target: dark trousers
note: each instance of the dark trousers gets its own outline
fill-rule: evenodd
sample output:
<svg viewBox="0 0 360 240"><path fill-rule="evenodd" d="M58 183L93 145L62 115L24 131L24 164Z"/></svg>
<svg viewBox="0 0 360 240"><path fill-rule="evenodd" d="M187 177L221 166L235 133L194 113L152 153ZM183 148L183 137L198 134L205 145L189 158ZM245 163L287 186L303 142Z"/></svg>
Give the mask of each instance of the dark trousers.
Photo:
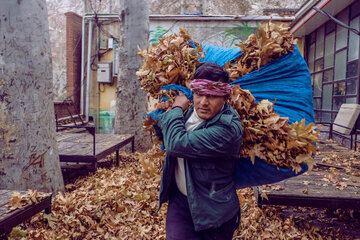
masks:
<svg viewBox="0 0 360 240"><path fill-rule="evenodd" d="M240 219L240 210L234 217L217 228L212 228L199 231L195 231L189 207L186 196L182 194L178 189L171 197L168 206L166 221L166 239L169 240L231 240L235 231L239 225Z"/></svg>

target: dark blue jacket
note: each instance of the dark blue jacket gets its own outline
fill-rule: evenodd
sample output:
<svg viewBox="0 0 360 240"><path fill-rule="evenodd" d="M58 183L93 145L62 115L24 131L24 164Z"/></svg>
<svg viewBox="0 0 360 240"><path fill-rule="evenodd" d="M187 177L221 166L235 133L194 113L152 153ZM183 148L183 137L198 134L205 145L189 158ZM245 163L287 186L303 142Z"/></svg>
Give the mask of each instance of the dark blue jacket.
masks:
<svg viewBox="0 0 360 240"><path fill-rule="evenodd" d="M193 111L193 107L189 109L184 117L181 108L176 108L160 115L157 120L157 126L161 129L163 140L166 150L166 155L160 189L160 205L168 200L169 196L176 187L174 172L178 157L184 158L187 194L188 202L196 231L216 227L218 227L235 216L239 209L239 205L234 178L234 166L240 149L242 137L242 132L241 121L231 106L227 102L223 109L213 118L202 123L193 131L187 132L185 128L185 123Z"/></svg>

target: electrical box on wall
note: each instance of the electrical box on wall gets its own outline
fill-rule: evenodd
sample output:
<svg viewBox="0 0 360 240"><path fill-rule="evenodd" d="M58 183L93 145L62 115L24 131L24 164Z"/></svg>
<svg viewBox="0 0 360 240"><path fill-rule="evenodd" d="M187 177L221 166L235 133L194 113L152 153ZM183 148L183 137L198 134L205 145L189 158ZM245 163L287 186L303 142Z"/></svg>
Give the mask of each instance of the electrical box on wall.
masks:
<svg viewBox="0 0 360 240"><path fill-rule="evenodd" d="M117 76L119 71L119 61L120 47L119 49L118 45L114 45L113 52L113 76Z"/></svg>
<svg viewBox="0 0 360 240"><path fill-rule="evenodd" d="M104 50L108 48L108 39L104 36L100 36L100 40L99 38L100 43L99 45L100 49Z"/></svg>
<svg viewBox="0 0 360 240"><path fill-rule="evenodd" d="M101 83L112 83L112 63L110 62L101 62L96 66L98 66L97 73L97 81Z"/></svg>

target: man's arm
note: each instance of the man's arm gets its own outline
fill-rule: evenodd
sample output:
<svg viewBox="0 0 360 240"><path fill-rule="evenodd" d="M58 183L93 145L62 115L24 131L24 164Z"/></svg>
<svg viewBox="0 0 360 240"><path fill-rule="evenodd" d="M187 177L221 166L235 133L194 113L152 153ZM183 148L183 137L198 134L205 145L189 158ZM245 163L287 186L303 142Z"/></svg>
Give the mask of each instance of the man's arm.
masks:
<svg viewBox="0 0 360 240"><path fill-rule="evenodd" d="M234 121L230 124L225 124L220 121L212 126L190 132L186 132L184 118L182 110L179 108L175 108L159 116L158 121L158 125L162 130L164 144L168 154L178 157L189 158L214 158L226 155L237 156L240 148L241 140L241 126L240 121Z"/></svg>

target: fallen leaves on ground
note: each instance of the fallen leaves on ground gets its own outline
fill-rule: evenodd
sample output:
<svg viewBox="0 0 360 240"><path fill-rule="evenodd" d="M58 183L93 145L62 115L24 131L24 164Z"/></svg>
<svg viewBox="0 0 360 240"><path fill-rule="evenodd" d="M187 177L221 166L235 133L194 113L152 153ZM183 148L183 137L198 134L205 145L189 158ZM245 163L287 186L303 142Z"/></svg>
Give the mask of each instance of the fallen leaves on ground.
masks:
<svg viewBox="0 0 360 240"><path fill-rule="evenodd" d="M7 212L9 213L15 210L20 209L28 205L36 204L40 202L43 198L51 195L52 194L39 192L36 190L30 190L30 189L25 193L21 193L17 191L14 191L11 196L11 200L6 205L8 208Z"/></svg>
<svg viewBox="0 0 360 240"><path fill-rule="evenodd" d="M240 199L245 199L241 205L241 221L240 226L236 231L233 239L297 239L301 240L316 239L340 239L344 240L349 239L353 239L353 237L344 233L341 229L336 227L332 224L325 224L329 219L328 215L325 211L332 211L320 209L297 207L285 207L263 206L263 209L259 208L252 189L251 188L247 188L238 191L238 195L242 195ZM352 210L336 210L341 214L339 214L343 219L347 219L348 222L344 222L342 227L351 226L360 226L359 223L358 214ZM312 218L324 224L310 224L307 218ZM337 221L341 223L342 220L334 218L333 217L332 222ZM321 216L317 214L321 212Z"/></svg>
<svg viewBox="0 0 360 240"><path fill-rule="evenodd" d="M60 193L55 196L52 201L52 212L50 216L42 213L37 215L30 220L28 230L28 239L165 239L164 219L166 207L162 208L157 215L153 216L158 208L158 193L160 181L160 177L159 170L154 167L160 165L153 162L153 166L152 170L143 168L141 163L142 159L148 159L148 155L137 153L132 155L122 154L119 167L114 167L110 169L99 168L96 173L83 178L79 178L73 183L66 186L68 191L64 194Z"/></svg>
<svg viewBox="0 0 360 240"><path fill-rule="evenodd" d="M138 153L132 154L120 153L120 167L104 168L99 168L95 174L80 178L66 186L67 192L63 194L60 193L53 197L51 214L38 213L24 224L27 239L126 239L165 239L166 203L156 215L154 214L158 208L158 198L160 178L159 167L162 157L154 157L154 150L147 153ZM258 207L252 188L247 188L238 191L239 201L241 208L241 219L240 226L236 231L233 239L321 239L352 239L350 237L331 225L320 227L296 220L296 216L284 217L282 208L278 207L264 206L262 210ZM15 227L13 235L18 234L19 229ZM352 218L344 213L343 217ZM13 236L9 239L20 239ZM25 233L23 231L21 235L23 237Z"/></svg>

